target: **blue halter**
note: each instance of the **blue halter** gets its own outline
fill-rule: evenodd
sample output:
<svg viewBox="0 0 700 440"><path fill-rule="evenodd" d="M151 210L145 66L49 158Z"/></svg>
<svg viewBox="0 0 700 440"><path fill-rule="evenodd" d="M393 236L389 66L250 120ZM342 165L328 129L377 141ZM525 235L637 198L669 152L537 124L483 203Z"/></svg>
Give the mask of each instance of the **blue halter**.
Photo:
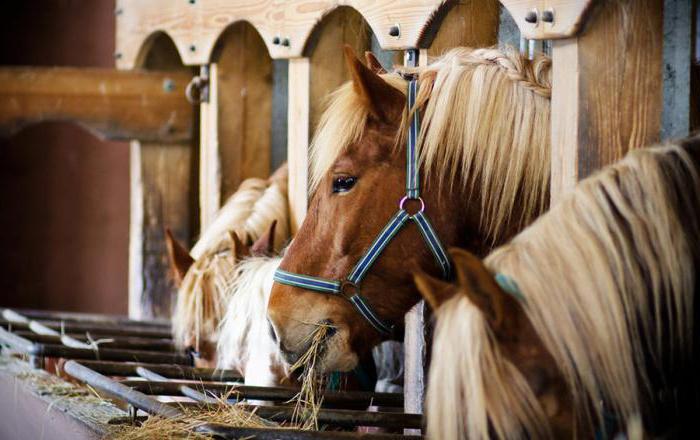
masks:
<svg viewBox="0 0 700 440"><path fill-rule="evenodd" d="M430 222L424 212L425 204L420 195L420 183L416 143L420 129L419 113L415 109L409 127L407 143L407 161L406 194L399 202L399 209L376 238L345 279L335 280L298 274L279 269L275 272L274 279L278 283L315 291L320 293L338 295L347 299L367 322L381 334L389 337L393 332L395 326L381 319L360 292L360 285L367 272L389 243L409 220L413 221L418 227L428 247L442 271L444 278L449 279L451 275L451 264L444 248ZM409 112L414 108L418 87L417 80L411 79L408 85L407 103ZM420 210L412 215L403 208L407 201L416 201L420 203Z"/></svg>

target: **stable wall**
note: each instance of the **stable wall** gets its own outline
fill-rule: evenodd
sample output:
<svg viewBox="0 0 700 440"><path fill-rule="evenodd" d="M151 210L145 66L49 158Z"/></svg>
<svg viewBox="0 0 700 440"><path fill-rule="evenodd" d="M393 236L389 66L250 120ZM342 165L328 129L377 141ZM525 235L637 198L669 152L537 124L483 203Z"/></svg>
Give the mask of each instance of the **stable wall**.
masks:
<svg viewBox="0 0 700 440"><path fill-rule="evenodd" d="M0 302L0 306L25 307L111 313L127 313L129 209L129 147L127 143L101 141L80 127L59 123L47 123L31 127L8 139L0 139ZM114 2L107 0L40 0L3 3L3 25L0 29L0 65L86 66L112 68L115 37Z"/></svg>

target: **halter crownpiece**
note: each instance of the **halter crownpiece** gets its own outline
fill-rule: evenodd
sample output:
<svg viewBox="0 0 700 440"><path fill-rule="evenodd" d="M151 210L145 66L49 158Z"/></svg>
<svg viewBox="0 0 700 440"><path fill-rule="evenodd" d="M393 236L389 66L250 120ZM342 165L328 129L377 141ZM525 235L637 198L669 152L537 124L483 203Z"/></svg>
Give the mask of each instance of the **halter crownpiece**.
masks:
<svg viewBox="0 0 700 440"><path fill-rule="evenodd" d="M413 113L409 127L407 141L407 160L406 195L399 201L399 209L376 238L345 279L335 280L293 273L277 268L274 277L274 282L327 294L338 295L348 300L366 321L381 334L388 336L393 333L395 326L381 319L360 292L360 285L368 271L389 243L410 219L417 225L428 247L442 271L444 278L449 279L451 275L451 264L448 256L433 227L424 212L425 204L420 195L420 180L416 144L420 128L419 114L417 108ZM415 78L411 78L408 84L407 103L409 112L414 108L419 83ZM420 207L416 213L410 214L405 208L406 201L419 201Z"/></svg>

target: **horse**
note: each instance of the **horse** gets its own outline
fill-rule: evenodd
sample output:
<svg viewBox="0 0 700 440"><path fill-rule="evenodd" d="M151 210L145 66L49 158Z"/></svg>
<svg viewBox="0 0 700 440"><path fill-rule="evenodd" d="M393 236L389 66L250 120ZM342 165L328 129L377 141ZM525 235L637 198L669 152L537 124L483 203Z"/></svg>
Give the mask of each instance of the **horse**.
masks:
<svg viewBox="0 0 700 440"><path fill-rule="evenodd" d="M215 348L218 337L219 324L225 312L228 299L227 292L238 262L252 254L259 255L276 253L287 243L290 233L287 194L287 168L285 164L268 179L251 178L246 179L220 210L211 226L207 228L190 252L166 230L166 242L171 265L178 287L177 299L172 319L173 338L178 348L195 350L199 354L198 365L214 365L216 358Z"/></svg>
<svg viewBox="0 0 700 440"><path fill-rule="evenodd" d="M482 260L467 251L455 250L451 253L457 272L457 285L445 282L424 273L415 274L416 285L434 310L436 321L426 403L428 435L433 439L503 438L593 437L608 438L641 420L636 432L655 437L691 438L696 428L700 397L698 381L698 341L693 337L696 331L700 224L700 137L673 144L631 151L623 160L580 182L572 193L517 236Z"/></svg>
<svg viewBox="0 0 700 440"><path fill-rule="evenodd" d="M306 217L280 265L281 274L302 274L336 280L344 278L394 213L402 197L408 162L406 141L418 146L417 167L421 173L422 199L405 200L406 208L418 215L418 202L424 202L424 213L432 219L432 238L437 236L444 246L464 246L483 256L493 245L502 244L547 209L549 197L551 60L543 56L530 61L512 49L453 49L428 66L383 74L365 66L347 46L344 53L352 79L332 94L310 148L310 201ZM267 311L271 329L287 361L293 364L305 350L309 334L317 323L332 323L320 367L327 371L349 371L379 341L400 337L404 314L420 299L411 274L418 267L435 274L439 270L417 227L408 226L396 234L369 271L361 285L333 281L325 284L337 290L346 286L356 294L325 295L309 289L283 283L276 277ZM422 131L406 134L422 118ZM408 94L407 87L418 82L418 94ZM383 325L368 322L370 313ZM415 105L407 106L407 99L415 97Z"/></svg>
<svg viewBox="0 0 700 440"><path fill-rule="evenodd" d="M266 386L280 385L289 376L289 369L270 334L266 319L266 312L275 271L279 265L281 257L263 257L246 258L237 265L227 292L229 299L224 316L219 326L217 348L217 369L234 369L242 375L247 385Z"/></svg>

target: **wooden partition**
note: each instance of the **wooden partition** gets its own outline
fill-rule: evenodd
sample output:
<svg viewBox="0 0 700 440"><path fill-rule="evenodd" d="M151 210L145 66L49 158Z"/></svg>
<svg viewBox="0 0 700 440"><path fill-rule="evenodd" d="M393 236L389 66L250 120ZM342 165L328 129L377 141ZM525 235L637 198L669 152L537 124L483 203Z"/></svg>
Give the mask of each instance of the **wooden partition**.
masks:
<svg viewBox="0 0 700 440"><path fill-rule="evenodd" d="M165 242L164 227L170 228L178 239L186 243L190 243L196 230L196 220L192 214L196 189L196 157L189 139L179 143L160 143L132 141L131 152L131 196L129 264L129 313L132 318L145 319L156 317L167 317L171 315L173 284L168 264ZM182 65L174 45L165 34L157 33L148 40L138 58L138 63L142 68L177 72L191 77L192 69Z"/></svg>
<svg viewBox="0 0 700 440"><path fill-rule="evenodd" d="M552 40L553 65L552 124L552 202L556 202L580 179L621 157L627 151L659 139L663 86L662 67L663 1L607 0L463 0L454 2L415 0L345 0L268 2L211 0L190 2L118 0L119 67L133 68L135 47L154 26L172 35L178 52L187 65L208 65L212 76L211 97L218 107L202 105L202 157L209 161L200 170L204 182L220 182L218 191L206 190L205 195L219 198L202 209L210 210L246 176L267 174L269 99L269 58L288 58L288 160L290 168L289 192L294 231L302 221L306 210L308 167L308 147L326 94L349 78L342 60L341 44L350 43L359 54L370 47L370 31L384 49L397 50L396 62L402 60L402 50L418 50L421 64L455 46L490 46L497 43L499 12L504 6L525 39ZM423 324L426 320L425 305L421 305L407 316L406 410L421 412L427 350ZM245 20L252 25L234 25L221 36L222 28ZM253 108L247 107L252 92L258 97ZM249 126L251 117L259 119Z"/></svg>
<svg viewBox="0 0 700 440"><path fill-rule="evenodd" d="M200 218L202 230L209 225L218 210L228 197L235 192L242 181L251 177L267 177L270 173L272 113L272 84L273 66L266 47L260 35L249 23L242 21L230 25L221 35L214 46L209 67L208 101L201 103L200 174Z"/></svg>

